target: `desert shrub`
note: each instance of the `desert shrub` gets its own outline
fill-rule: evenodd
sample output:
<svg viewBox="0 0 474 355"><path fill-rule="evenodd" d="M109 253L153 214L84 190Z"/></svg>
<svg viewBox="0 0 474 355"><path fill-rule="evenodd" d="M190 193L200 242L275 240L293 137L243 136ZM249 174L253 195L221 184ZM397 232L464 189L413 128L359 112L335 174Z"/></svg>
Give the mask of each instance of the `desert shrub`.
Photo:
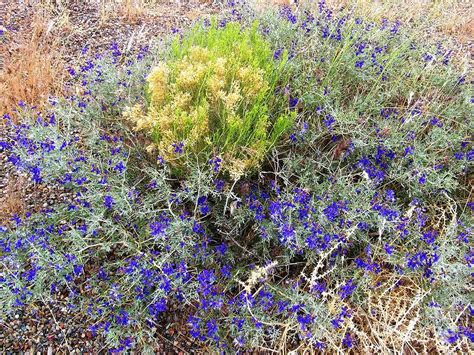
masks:
<svg viewBox="0 0 474 355"><path fill-rule="evenodd" d="M111 349L130 347L129 339L137 326L143 331L138 337L133 336L134 342L144 342L145 337L158 322L159 316L175 302L180 301L191 306L199 296L199 284L196 278L206 265L216 272L215 277L222 278L219 268L227 263L219 246L210 244L202 219L209 214L206 198L216 192L212 181L213 167L209 166L206 172L194 170L189 180L195 187L198 178L200 195L196 188L179 190L170 182L167 166L148 163L138 176L129 166L131 161L146 159L146 156L133 156L137 151L125 146L124 139L111 132L104 134L95 122L81 122L80 136L63 129L70 124L75 127L85 116L80 111L69 117L62 114L59 121L42 120L32 124L14 127L14 152L9 159L19 168L30 172L37 183L61 185L73 196L69 202L56 205L25 217L13 216L11 232L2 227L1 258L3 267L1 276L2 314L35 301L53 302L58 294L66 292L70 299L68 306L76 312L87 314L91 320L90 329L94 334L105 333ZM62 103L57 103L56 114L60 112ZM194 215L193 206L199 206ZM204 181L210 186L205 189Z"/></svg>
<svg viewBox="0 0 474 355"><path fill-rule="evenodd" d="M157 150L162 157L174 165L179 165L185 159L194 159L193 155L209 159L211 155L222 156L223 167L233 175L238 176L258 166L262 161L265 154L274 144L277 139L291 125L291 118L284 108L284 95L274 95L278 85L284 85L282 73L282 69L286 62L284 53L281 59L275 60L272 52L262 35L257 32L257 23L247 29L242 29L238 23L229 23L220 28L214 23L207 26L198 25L182 39L175 39L168 56L153 68L147 79L148 104L144 115L139 106L133 106L126 115L136 123L136 129L149 131L153 144L147 148Z"/></svg>
<svg viewBox="0 0 474 355"><path fill-rule="evenodd" d="M189 335L201 346L229 352L252 348L264 351L355 351L371 353L413 351L468 352L472 346L471 306L472 248L472 202L469 185L473 156L471 106L467 78L460 63L452 63L436 43L414 43L412 30L395 23L367 23L348 12L333 12L321 3L315 8L258 15L238 8L218 26L193 31L158 56L162 64L156 66L156 52L141 51L136 57L126 56L114 45L110 54L87 60L78 68L70 68L71 84L77 94L54 101L49 113L18 109L26 124L16 126L6 117L10 134L0 144L17 168L28 172L35 182L62 186L72 193L71 201L22 217L12 215L11 224L0 229L0 289L2 317L35 301L56 302L59 294L68 294L68 308L88 317L91 331L104 335L111 350L145 349L170 313L177 313L188 322ZM222 48L222 38L252 34L272 60L288 53L288 62L256 62L273 72L275 64L289 80L266 82L287 94L292 112L297 113L295 125L274 144L270 127L263 139L270 142L253 168L258 174L228 176L233 159L245 159L251 140L231 140L233 150L226 151L220 136L209 135L212 145L196 139L195 149L176 157L159 152L164 127L149 126L158 151L146 152L145 138L130 131L120 118L125 109L139 105L134 117L145 120L165 107L156 101L176 105L175 96L160 95L156 84L162 73L168 72L167 85L177 85L179 73L172 70L184 63L202 67L201 61L189 62L191 55L206 55L212 69L226 52L214 52L209 48ZM289 117L285 105L268 90L256 104L272 117ZM193 126L179 125L168 132L183 141L189 140ZM210 91L193 105L209 100ZM187 174L175 175L177 165ZM229 118L223 110L217 118Z"/></svg>
<svg viewBox="0 0 474 355"><path fill-rule="evenodd" d="M262 24L275 51L288 50L292 74L289 83L289 95L299 110L299 125L290 137L293 146L274 158L276 171L267 171L278 178L263 183L249 198L248 205L254 211L262 242L262 252L271 260L274 247L283 248L287 265L303 258L304 268L294 276L298 293L315 292L323 300L318 306L327 307L325 314L338 311L346 315L333 318L335 328L353 329L350 334L333 330L331 338L344 346L352 345L354 340L371 351L402 349L410 342L426 349L435 334L455 343L464 336L469 340L472 333L465 327L470 307L469 290L460 286L470 278L472 249L466 236L472 232L472 202L469 197L469 177L472 172L472 107L464 62L451 62L451 51L440 43L419 42L423 32L416 32L396 22L373 23L353 16L348 12L335 13L320 3L317 8L302 8L298 13L286 8L280 13L285 23L271 15ZM399 295L400 299L414 297L409 311L396 309L388 310L398 317L397 327L405 327L404 336L394 337L396 326L383 334L368 341L366 325L356 325L358 314L373 307L366 301L372 292L393 295L407 285L416 285L416 296ZM309 324L317 323L309 339L320 331L321 317L315 309ZM349 304L359 310L348 317ZM368 316L375 325L378 316Z"/></svg>

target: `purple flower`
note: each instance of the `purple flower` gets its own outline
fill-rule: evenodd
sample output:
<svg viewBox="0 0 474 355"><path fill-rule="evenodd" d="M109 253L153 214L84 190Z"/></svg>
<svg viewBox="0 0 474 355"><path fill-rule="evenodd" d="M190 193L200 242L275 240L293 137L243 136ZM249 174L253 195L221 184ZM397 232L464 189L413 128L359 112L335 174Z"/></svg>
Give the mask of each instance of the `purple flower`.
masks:
<svg viewBox="0 0 474 355"><path fill-rule="evenodd" d="M116 318L116 322L118 325L127 326L129 323L129 317L128 313L124 310L121 310L117 316L116 314L115 320Z"/></svg>
<svg viewBox="0 0 474 355"><path fill-rule="evenodd" d="M352 295L352 294L356 288L356 285L353 284L353 279L349 279L345 284L341 286L339 292L339 297L340 295L341 299L344 299Z"/></svg>
<svg viewBox="0 0 474 355"><path fill-rule="evenodd" d="M293 241L295 234L294 228L290 224L286 223L282 226L280 234L280 241L285 244L290 243Z"/></svg>
<svg viewBox="0 0 474 355"><path fill-rule="evenodd" d="M216 245L216 250L219 254L223 256L225 254L228 249L227 245L224 243L221 244L217 246Z"/></svg>
<svg viewBox="0 0 474 355"><path fill-rule="evenodd" d="M213 181L217 192L221 192L223 190L225 183L225 181L223 180L217 179Z"/></svg>
<svg viewBox="0 0 474 355"><path fill-rule="evenodd" d="M472 149L467 152L466 153L466 158L469 162L470 161L474 160L474 149Z"/></svg>
<svg viewBox="0 0 474 355"><path fill-rule="evenodd" d="M454 344L459 338L459 335L455 332L451 330L448 330L447 333L446 337L446 341L450 344Z"/></svg>
<svg viewBox="0 0 474 355"><path fill-rule="evenodd" d="M157 301L151 304L148 308L150 315L156 318L162 313L166 311L167 310L166 299L164 298L162 298Z"/></svg>
<svg viewBox="0 0 474 355"><path fill-rule="evenodd" d="M207 197L205 196L201 196L198 198L197 205L199 206L201 214L205 215L209 213L210 211L210 209L207 201Z"/></svg>
<svg viewBox="0 0 474 355"><path fill-rule="evenodd" d="M232 277L231 276L231 270L232 270L230 266L226 264L227 265L222 266L220 270L223 277L228 278Z"/></svg>
<svg viewBox="0 0 474 355"><path fill-rule="evenodd" d="M188 320L188 322L191 326L190 335L195 338L201 337L200 336L201 332L200 331L200 323L198 318L193 316L189 316L191 317Z"/></svg>
<svg viewBox="0 0 474 355"><path fill-rule="evenodd" d="M192 229L194 233L204 236L205 235L205 231L204 229L198 222L194 221L193 227Z"/></svg>
<svg viewBox="0 0 474 355"><path fill-rule="evenodd" d="M433 60L433 56L432 55L428 53L424 53L422 56L423 61L428 62Z"/></svg>
<svg viewBox="0 0 474 355"><path fill-rule="evenodd" d="M336 329L340 328L340 327L343 322L345 318L350 317L351 314L349 309L346 307L342 307L340 314L334 319L331 322L332 326Z"/></svg>
<svg viewBox="0 0 474 355"><path fill-rule="evenodd" d="M353 339L352 339L350 334L348 333L346 333L342 342L343 345L348 348L352 348L353 346Z"/></svg>
<svg viewBox="0 0 474 355"><path fill-rule="evenodd" d="M165 161L162 156L157 156L157 162L161 165L165 165Z"/></svg>
<svg viewBox="0 0 474 355"><path fill-rule="evenodd" d="M307 314L305 315L299 315L297 316L297 320L300 325L301 329L305 331L306 330L308 325L311 324L312 320L313 320L311 316L312 315Z"/></svg>
<svg viewBox="0 0 474 355"><path fill-rule="evenodd" d="M36 165L31 168L30 167L30 172L32 175L32 180L35 181L33 182L38 184L41 183L43 181L41 177L41 171L39 167L39 166Z"/></svg>
<svg viewBox="0 0 474 355"><path fill-rule="evenodd" d="M419 177L418 182L419 184L424 185L426 182L427 181L426 176L427 175L423 174Z"/></svg>
<svg viewBox="0 0 474 355"><path fill-rule="evenodd" d="M392 35L393 34L394 35L398 33L399 28L401 24L398 20L393 24L393 25L390 31Z"/></svg>
<svg viewBox="0 0 474 355"><path fill-rule="evenodd" d="M220 169L220 164L222 161L222 159L221 158L217 156L213 156L209 161L209 162L212 166L212 169L214 173L218 173Z"/></svg>
<svg viewBox="0 0 474 355"><path fill-rule="evenodd" d="M29 271L25 273L27 281L33 281L39 268L34 265Z"/></svg>
<svg viewBox="0 0 474 355"><path fill-rule="evenodd" d="M363 53L364 53L364 51L366 47L366 43L363 42L356 45L356 53L355 51L356 56L358 56Z"/></svg>
<svg viewBox="0 0 474 355"><path fill-rule="evenodd" d="M438 232L433 230L429 230L422 235L421 239L425 242L430 245L434 243L436 238L438 234Z"/></svg>
<svg viewBox="0 0 474 355"><path fill-rule="evenodd" d="M297 20L297 16L294 14L289 6L284 6L280 12L281 16L291 23L294 24L296 24Z"/></svg>
<svg viewBox="0 0 474 355"><path fill-rule="evenodd" d="M290 98L289 103L290 110L291 109L295 109L299 101L299 99L297 98Z"/></svg>
<svg viewBox="0 0 474 355"><path fill-rule="evenodd" d="M330 222L334 222L339 215L340 215L340 211L344 210L344 207L340 207L340 206L337 202L333 202L327 206L323 211L323 212L327 218Z"/></svg>
<svg viewBox="0 0 474 355"><path fill-rule="evenodd" d="M122 173L124 172L126 168L123 162L121 161L115 165L113 169L116 171L120 172L118 173Z"/></svg>
<svg viewBox="0 0 474 355"><path fill-rule="evenodd" d="M355 68L362 68L364 64L364 60L358 60L360 61L356 61L355 66Z"/></svg>
<svg viewBox="0 0 474 355"><path fill-rule="evenodd" d="M83 265L75 265L74 264L73 269L75 275L79 275L83 273Z"/></svg>
<svg viewBox="0 0 474 355"><path fill-rule="evenodd" d="M97 278L102 281L106 281L110 279L108 277L107 274L103 268L100 268L97 274Z"/></svg>
<svg viewBox="0 0 474 355"><path fill-rule="evenodd" d="M213 337L217 331L217 325L216 320L213 319L206 322L206 333L209 338Z"/></svg>
<svg viewBox="0 0 474 355"><path fill-rule="evenodd" d="M435 126L442 127L443 125L443 124L438 118L434 117L432 117L429 122L432 126L433 126L437 125Z"/></svg>
<svg viewBox="0 0 474 355"><path fill-rule="evenodd" d="M113 208L112 207L115 203L113 197L109 195L106 195L104 198L104 206L109 209Z"/></svg>
<svg viewBox="0 0 474 355"><path fill-rule="evenodd" d="M311 292L317 293L318 294L322 294L326 289L326 282L322 281L318 282L316 282L311 288Z"/></svg>
<svg viewBox="0 0 474 355"><path fill-rule="evenodd" d="M121 56L122 53L121 52L119 49L118 44L115 42L113 42L110 48L112 52L113 57L117 57Z"/></svg>
<svg viewBox="0 0 474 355"><path fill-rule="evenodd" d="M275 51L273 55L273 58L276 60L278 60L280 57L283 51L283 50L284 49L280 48L276 50Z"/></svg>
<svg viewBox="0 0 474 355"><path fill-rule="evenodd" d="M183 152L184 143L183 142L180 142L176 143L172 143L172 147L174 148L174 153L178 154L182 154Z"/></svg>
<svg viewBox="0 0 474 355"><path fill-rule="evenodd" d="M411 155L414 153L414 148L413 146L409 146L405 148L404 151L404 156Z"/></svg>
<svg viewBox="0 0 474 355"><path fill-rule="evenodd" d="M408 254L406 255L407 261L407 267L412 270L415 270L419 268L423 270L423 276L427 278L432 282L432 276L433 272L430 268L439 260L439 256L435 251L430 255L426 252L421 251L412 255Z"/></svg>
<svg viewBox="0 0 474 355"><path fill-rule="evenodd" d="M474 266L474 249L473 249L469 251L464 255L464 261L465 259L466 263L470 268Z"/></svg>
<svg viewBox="0 0 474 355"><path fill-rule="evenodd" d="M150 234L155 237L160 237L165 235L167 227L168 227L170 223L170 219L164 214L159 215L159 220L154 222L149 225L150 230Z"/></svg>
<svg viewBox="0 0 474 355"><path fill-rule="evenodd" d="M329 114L328 114L324 117L326 117L323 121L323 122L329 130L331 130L333 125L335 122L335 120L333 116Z"/></svg>
<svg viewBox="0 0 474 355"><path fill-rule="evenodd" d="M389 254L389 256L392 255L394 247L393 249L393 246L390 245L386 243L384 246L384 249L388 256Z"/></svg>

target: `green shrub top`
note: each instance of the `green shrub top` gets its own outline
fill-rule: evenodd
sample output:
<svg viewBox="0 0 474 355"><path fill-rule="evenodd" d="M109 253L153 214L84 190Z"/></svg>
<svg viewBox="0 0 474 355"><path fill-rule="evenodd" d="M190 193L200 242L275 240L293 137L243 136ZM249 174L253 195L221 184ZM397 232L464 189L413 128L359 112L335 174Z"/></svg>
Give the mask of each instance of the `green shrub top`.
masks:
<svg viewBox="0 0 474 355"><path fill-rule="evenodd" d="M152 141L151 150L157 149L161 156L175 166L180 166L186 157L194 154L207 160L211 154L219 155L223 161L223 166L232 176L239 176L259 165L268 149L292 122L290 116L284 113L273 119L277 109L282 102L281 98L274 95L286 58L276 62L268 44L258 32L256 23L250 29L242 29L237 23L230 23L221 29L214 24L208 28L196 27L183 40L175 39L168 58L153 68L147 79L148 85L147 91L148 105L145 114L138 105L132 108L125 114L134 121L137 129L148 131Z"/></svg>

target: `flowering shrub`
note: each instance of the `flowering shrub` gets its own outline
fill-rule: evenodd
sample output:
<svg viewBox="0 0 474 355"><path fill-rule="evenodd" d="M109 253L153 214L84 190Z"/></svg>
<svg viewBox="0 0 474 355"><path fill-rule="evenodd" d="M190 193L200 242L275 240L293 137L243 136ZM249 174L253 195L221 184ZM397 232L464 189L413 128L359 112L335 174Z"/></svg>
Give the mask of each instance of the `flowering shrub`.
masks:
<svg viewBox="0 0 474 355"><path fill-rule="evenodd" d="M282 96L275 96L276 85L282 85L282 69L286 61L284 54L278 61L272 59L272 52L263 37L258 33L256 23L248 29L241 29L238 23L228 23L221 29L215 24L196 27L182 39L176 39L173 43L168 57L153 68L147 79L149 101L145 115L138 104L125 113L135 123L138 130L146 130L150 132L153 143L148 148L152 150L156 149L165 160L175 165L181 163L184 157L205 152L204 158L209 158L211 154L222 156L222 166L233 175L239 176L260 164L265 154L278 138L291 125L291 117L282 110Z"/></svg>
<svg viewBox="0 0 474 355"><path fill-rule="evenodd" d="M171 47L168 59L153 67L154 53L143 50L135 57L123 55L115 45L111 52L69 70L77 95L58 99L46 113L23 107L24 124L16 125L5 115L11 133L0 145L16 168L28 172L34 182L61 186L71 193L71 201L12 218L11 224L0 229L0 291L2 316L36 301L57 302L58 295L68 294L68 306L75 312L87 315L91 332L104 335L111 350L147 347L169 312L178 312L186 318L189 334L199 344L223 351L257 349L278 351L357 351L367 353L412 351L469 352L472 348L472 213L473 206L469 185L473 157L470 116L472 101L459 63L452 63L442 45L416 44L410 31L395 22L369 23L346 12L334 13L321 3L315 8L259 15L259 27L244 22L258 16L240 7L218 27L196 30ZM131 132L118 119L126 108L139 126L148 128L158 151L155 159L143 149L142 138ZM232 63L224 73L254 82L231 91L233 81L225 76L223 93L212 96L222 60ZM252 124L238 128L243 137L232 134L228 102L234 93L241 96L234 111ZM289 129L290 117L274 90L282 85L297 120ZM270 123L282 111L281 131L271 127L259 133L249 130L263 120ZM259 174L242 175L238 167L245 160ZM228 46L238 41L242 59L229 55ZM193 95L187 110L178 108L185 93ZM264 113L263 117L245 105L245 99ZM177 181L173 173L177 166L186 171ZM194 90L199 72L202 90ZM191 152L200 158L201 150L205 159L189 159ZM225 126L209 126L210 119ZM280 135L288 128L288 140Z"/></svg>

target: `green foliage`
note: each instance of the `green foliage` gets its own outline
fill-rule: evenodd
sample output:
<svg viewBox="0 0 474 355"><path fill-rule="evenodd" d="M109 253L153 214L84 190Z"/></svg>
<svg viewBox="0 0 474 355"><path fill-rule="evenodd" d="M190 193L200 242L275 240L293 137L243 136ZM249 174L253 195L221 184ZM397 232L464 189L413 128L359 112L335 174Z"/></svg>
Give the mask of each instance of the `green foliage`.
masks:
<svg viewBox="0 0 474 355"><path fill-rule="evenodd" d="M276 141L291 125L293 117L287 112L283 95L275 95L276 86L285 86L283 68L287 60L285 53L280 60L275 60L268 44L258 30L257 23L243 30L238 23L229 23L221 28L215 22L208 26L196 26L181 39L176 38L172 43L169 53L162 62L153 68L147 80L148 84L147 94L148 102L147 112L144 116L138 106L131 108L127 114L136 124L138 129L143 129L149 132L153 143L148 149L156 148L162 157L176 166L182 165L184 159L195 159L193 155L205 161L210 158L212 154L222 156L224 168L234 176L238 177L260 165L266 152L274 145Z"/></svg>

